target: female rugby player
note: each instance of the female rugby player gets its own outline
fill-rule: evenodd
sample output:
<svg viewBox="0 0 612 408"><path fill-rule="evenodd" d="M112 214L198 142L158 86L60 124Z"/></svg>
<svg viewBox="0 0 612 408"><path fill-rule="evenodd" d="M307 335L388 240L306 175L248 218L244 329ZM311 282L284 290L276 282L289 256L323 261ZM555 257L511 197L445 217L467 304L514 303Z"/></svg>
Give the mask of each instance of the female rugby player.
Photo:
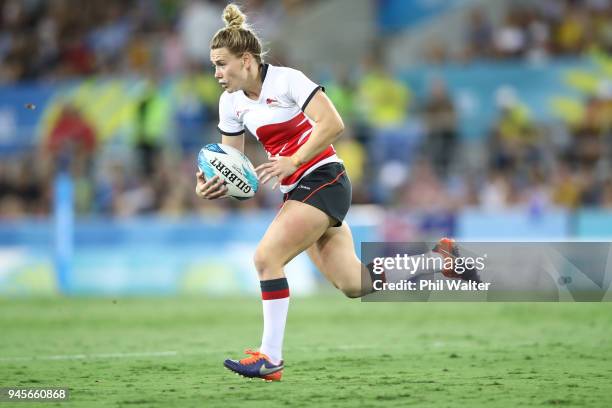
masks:
<svg viewBox="0 0 612 408"><path fill-rule="evenodd" d="M224 360L225 367L245 377L255 377L270 381L280 381L283 369L282 347L289 302L289 287L282 268L299 253L306 251L316 266L332 284L350 298L359 297L371 291L373 279L391 281L401 279L369 274L356 255L350 230L344 219L351 204L351 185L345 169L332 144L342 133L344 124L336 109L321 87L313 82L298 70L264 64L260 39L245 23L245 15L234 4L229 4L222 15L227 27L219 30L212 39L210 57L215 69L215 77L225 91L219 101L219 129L224 143L244 152L244 132L246 127L256 137L268 153L269 161L256 168L262 184L274 179L284 195L284 204L262 238L254 255L254 265L259 277L262 294L264 325L260 351L247 350L248 357L241 360ZM208 180L198 171L196 192L201 198L214 199L225 197L227 188L218 176ZM447 257L454 250L451 240L442 240L436 248ZM362 273L370 282L362 287Z"/></svg>

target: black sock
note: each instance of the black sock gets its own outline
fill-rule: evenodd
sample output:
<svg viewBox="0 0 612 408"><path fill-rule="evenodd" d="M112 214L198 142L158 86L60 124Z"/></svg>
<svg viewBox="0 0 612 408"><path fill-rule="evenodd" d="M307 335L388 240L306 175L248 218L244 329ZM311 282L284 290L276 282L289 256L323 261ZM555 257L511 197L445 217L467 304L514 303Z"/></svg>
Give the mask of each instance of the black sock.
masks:
<svg viewBox="0 0 612 408"><path fill-rule="evenodd" d="M371 282L367 282L366 276L364 273L362 276L362 289L364 294L368 294L376 291L374 284L376 282L381 282L377 284L379 285L386 282L386 277L384 272L380 273L375 273L373 269L374 269L374 263L369 263L366 267L370 279L368 280ZM363 274L363 268L362 271Z"/></svg>

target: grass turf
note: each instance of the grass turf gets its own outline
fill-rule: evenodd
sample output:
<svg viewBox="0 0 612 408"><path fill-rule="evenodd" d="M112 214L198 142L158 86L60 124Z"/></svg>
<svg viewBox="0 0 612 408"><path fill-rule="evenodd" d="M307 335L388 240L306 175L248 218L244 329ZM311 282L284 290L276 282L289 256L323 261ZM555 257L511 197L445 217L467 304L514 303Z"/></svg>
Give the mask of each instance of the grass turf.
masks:
<svg viewBox="0 0 612 408"><path fill-rule="evenodd" d="M292 299L285 341L286 367L282 383L245 380L222 368L224 357L242 357L243 348L257 347L261 332L260 301L254 298L199 298L61 299L0 300L0 386L40 387L65 386L72 390L69 402L44 404L48 406L259 406L282 403L294 406L438 406L612 406L612 304L538 303L365 303L336 296Z"/></svg>

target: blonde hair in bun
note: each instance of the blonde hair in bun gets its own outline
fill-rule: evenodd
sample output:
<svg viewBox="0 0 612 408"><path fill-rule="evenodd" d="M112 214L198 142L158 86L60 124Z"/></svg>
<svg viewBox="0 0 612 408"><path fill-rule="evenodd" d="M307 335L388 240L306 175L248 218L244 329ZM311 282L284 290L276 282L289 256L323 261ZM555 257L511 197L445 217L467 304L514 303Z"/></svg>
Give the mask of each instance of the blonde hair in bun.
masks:
<svg viewBox="0 0 612 408"><path fill-rule="evenodd" d="M235 29L246 28L246 16L242 12L239 7L232 3L229 3L225 8L223 12L223 19L226 25L226 28L237 28Z"/></svg>
<svg viewBox="0 0 612 408"><path fill-rule="evenodd" d="M247 52L253 55L257 62L261 64L263 60L262 44L256 33L246 24L246 16L237 5L230 3L224 8L222 18L225 23L225 27L217 31L210 43L210 49L226 48L234 55L239 56Z"/></svg>

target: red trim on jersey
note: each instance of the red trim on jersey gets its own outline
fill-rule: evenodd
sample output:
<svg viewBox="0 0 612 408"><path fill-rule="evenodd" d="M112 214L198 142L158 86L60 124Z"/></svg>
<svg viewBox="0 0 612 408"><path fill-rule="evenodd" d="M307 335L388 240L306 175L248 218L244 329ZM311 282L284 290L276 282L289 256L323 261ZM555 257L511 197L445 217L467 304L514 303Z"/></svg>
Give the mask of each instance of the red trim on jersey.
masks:
<svg viewBox="0 0 612 408"><path fill-rule="evenodd" d="M272 300L285 298L289 297L289 289L287 288L288 289L283 289L275 291L262 292L262 299L265 300Z"/></svg>
<svg viewBox="0 0 612 408"><path fill-rule="evenodd" d="M288 121L261 126L257 129L256 133L259 140L263 145L268 154L272 156L291 156L298 150L300 146L308 140L313 127L302 111ZM298 181L307 170L320 161L332 156L336 153L331 145L318 155L309 161L301 165L296 172L281 181L281 185L291 185Z"/></svg>
<svg viewBox="0 0 612 408"><path fill-rule="evenodd" d="M259 140L263 145L266 151L273 156L278 154L285 156L293 154L298 147L297 143L302 134L312 129L312 126L304 114L301 112L288 121L266 125L259 127L256 132ZM305 137L302 142L307 141Z"/></svg>

